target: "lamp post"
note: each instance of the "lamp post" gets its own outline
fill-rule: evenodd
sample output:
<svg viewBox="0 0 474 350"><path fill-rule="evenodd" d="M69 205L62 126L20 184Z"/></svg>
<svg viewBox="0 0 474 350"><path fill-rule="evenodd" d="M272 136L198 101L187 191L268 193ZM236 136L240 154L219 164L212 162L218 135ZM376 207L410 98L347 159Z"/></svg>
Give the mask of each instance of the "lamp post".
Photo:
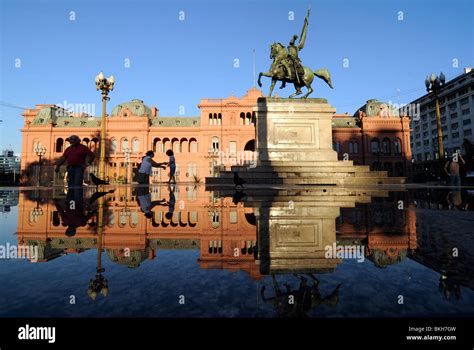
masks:
<svg viewBox="0 0 474 350"><path fill-rule="evenodd" d="M435 100L436 115L437 123L437 130L438 148L440 159L443 159L445 156L444 151L443 140L440 116L439 95L440 92L445 83L445 76L441 71L439 77L432 73L430 77L426 77L425 82L426 89L429 94L432 94Z"/></svg>
<svg viewBox="0 0 474 350"><path fill-rule="evenodd" d="M100 148L99 175L99 178L105 179L105 159L106 137L106 101L109 100L108 93L113 90L115 80L113 75L106 79L101 71L95 78L96 88L97 91L101 90L102 98L102 118L101 125Z"/></svg>
<svg viewBox="0 0 474 350"><path fill-rule="evenodd" d="M39 157L38 170L37 182L37 186L40 186L41 166L42 166L42 158L45 154L46 152L46 148L41 146L42 145L37 145L34 149L35 152L38 157Z"/></svg>

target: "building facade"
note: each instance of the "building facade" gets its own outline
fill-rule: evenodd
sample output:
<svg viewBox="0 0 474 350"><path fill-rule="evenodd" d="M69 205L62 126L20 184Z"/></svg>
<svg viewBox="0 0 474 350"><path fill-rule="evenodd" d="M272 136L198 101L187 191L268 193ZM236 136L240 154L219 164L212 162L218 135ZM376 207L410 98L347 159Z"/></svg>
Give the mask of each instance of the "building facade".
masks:
<svg viewBox="0 0 474 350"><path fill-rule="evenodd" d="M445 83L439 94L440 111L444 150L447 155L451 154L458 150L461 150L464 139L474 142L473 132L474 124L474 71L470 68L465 68L464 73ZM435 105L435 101L432 94L426 94L421 97L411 102L410 105L415 106L419 106L419 115L412 113L410 126L412 130L410 140L415 162L421 162L439 159L437 132L437 125Z"/></svg>
<svg viewBox="0 0 474 350"><path fill-rule="evenodd" d="M340 160L352 160L355 165L369 165L371 170L386 171L389 176L410 176L412 155L410 145L410 130L408 117L399 117L398 112L385 103L371 99L352 116L345 114L336 114L333 118L333 144Z"/></svg>
<svg viewBox="0 0 474 350"><path fill-rule="evenodd" d="M156 107L150 107L140 100L136 99L115 106L107 119L106 175L113 182L132 182L134 170L148 150L155 151L155 160L159 162L167 161L166 150L174 150L177 165L176 178L178 182L202 182L204 178L218 174L219 170L228 169L233 165L255 161L255 115L253 110L263 93L253 87L241 99L234 96L223 99L202 99L199 104L200 115L196 117L162 117ZM371 99L368 104L362 107L354 116L344 115L335 115L333 125L334 145L341 159L347 156L357 164L368 164L375 170L388 170L390 175L401 176L407 174L406 166L411 158L409 143L409 129L406 119L378 109L385 104ZM41 160L41 175L43 184L63 182L63 172L55 176L52 166L68 146L68 137L76 133L83 143L99 156L101 118L83 114L74 115L54 105L41 104L32 109L26 109L23 114L24 120L21 165L23 183L35 183L39 175L38 166ZM154 169L152 182L168 181L168 170ZM94 173L98 171L98 161L87 170ZM41 158L38 149L44 150ZM374 146L378 139L378 147Z"/></svg>

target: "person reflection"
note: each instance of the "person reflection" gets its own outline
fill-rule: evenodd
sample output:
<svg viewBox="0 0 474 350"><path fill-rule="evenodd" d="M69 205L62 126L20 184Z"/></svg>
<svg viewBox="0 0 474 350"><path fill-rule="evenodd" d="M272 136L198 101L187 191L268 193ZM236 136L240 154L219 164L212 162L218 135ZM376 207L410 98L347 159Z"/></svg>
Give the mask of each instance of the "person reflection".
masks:
<svg viewBox="0 0 474 350"><path fill-rule="evenodd" d="M300 283L299 288L293 290L289 284L285 283L286 292L282 292L274 274L271 274L275 292L275 296L267 298L265 296L265 291L266 287L262 285L261 294L262 300L266 303L271 304L275 307L278 315L278 317L308 317L307 312L323 304L324 304L334 307L339 303L339 292L340 284L328 295L323 298L319 290L319 280L312 274L307 275L314 281L309 287L306 277L294 274L295 277L300 279Z"/></svg>
<svg viewBox="0 0 474 350"><path fill-rule="evenodd" d="M169 206L168 207L168 211L165 215L165 218L169 220L173 217L174 212L175 208L175 204L176 200L175 198L174 191L175 190L174 186L168 186L169 194L169 199L167 203L165 205Z"/></svg>
<svg viewBox="0 0 474 350"><path fill-rule="evenodd" d="M65 233L66 236L71 237L75 235L78 227L86 226L88 222L94 214L94 212L89 205L84 202L83 193L83 187L74 187L68 189L65 202L55 198L55 205L61 217L63 224L67 226Z"/></svg>
<svg viewBox="0 0 474 350"><path fill-rule="evenodd" d="M165 197L164 199L152 201L151 199L150 186L141 186L136 188L137 202L141 210L144 214L146 218L152 219L154 222L154 216L152 210L155 206L159 205L164 206L162 205L167 205Z"/></svg>

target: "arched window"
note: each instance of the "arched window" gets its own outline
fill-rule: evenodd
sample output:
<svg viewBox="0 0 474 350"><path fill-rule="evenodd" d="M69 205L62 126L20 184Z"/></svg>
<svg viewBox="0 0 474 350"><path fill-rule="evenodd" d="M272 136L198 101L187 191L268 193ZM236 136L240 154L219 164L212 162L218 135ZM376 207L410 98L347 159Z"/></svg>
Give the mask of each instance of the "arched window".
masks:
<svg viewBox="0 0 474 350"><path fill-rule="evenodd" d="M191 138L189 142L189 152L192 153L197 153L198 151L198 144L196 139L192 138Z"/></svg>
<svg viewBox="0 0 474 350"><path fill-rule="evenodd" d="M391 153L390 148L390 140L388 138L384 138L382 142L382 153L389 155Z"/></svg>
<svg viewBox="0 0 474 350"><path fill-rule="evenodd" d="M373 138L371 142L371 152L374 154L378 154L380 151L380 144L378 139L377 138Z"/></svg>
<svg viewBox="0 0 474 350"><path fill-rule="evenodd" d="M353 153L355 154L359 153L358 146L358 141L353 141Z"/></svg>
<svg viewBox="0 0 474 350"><path fill-rule="evenodd" d="M182 138L180 141L180 152L184 152L188 151L188 140L186 138Z"/></svg>
<svg viewBox="0 0 474 350"><path fill-rule="evenodd" d="M334 143L333 141L333 146L334 152L335 150L338 154L340 151L340 143L335 141Z"/></svg>
<svg viewBox="0 0 474 350"><path fill-rule="evenodd" d="M171 146L174 153L179 153L181 151L180 148L180 143L178 139L177 138L173 138L171 141Z"/></svg>
<svg viewBox="0 0 474 350"><path fill-rule="evenodd" d="M213 117L212 113L209 113L209 125L213 125Z"/></svg>
<svg viewBox="0 0 474 350"><path fill-rule="evenodd" d="M86 146L87 147L89 147L90 140L87 138L83 138L82 140L82 144Z"/></svg>
<svg viewBox="0 0 474 350"><path fill-rule="evenodd" d="M112 138L111 141L111 152L116 152L117 148L117 140L114 138Z"/></svg>
<svg viewBox="0 0 474 350"><path fill-rule="evenodd" d="M217 119L217 123L218 125L222 125L222 114L220 113L218 113Z"/></svg>
<svg viewBox="0 0 474 350"><path fill-rule="evenodd" d="M240 114L240 125L245 125L245 114L246 113L242 112Z"/></svg>
<svg viewBox="0 0 474 350"><path fill-rule="evenodd" d="M139 151L140 146L139 144L139 140L138 138L134 138L132 142L132 152L134 153L138 153Z"/></svg>
<svg viewBox="0 0 474 350"><path fill-rule="evenodd" d="M402 153L401 142L402 141L398 138L397 137L394 141L394 154L399 155Z"/></svg>
<svg viewBox="0 0 474 350"><path fill-rule="evenodd" d="M121 142L121 151L126 151L124 150L129 149L129 142L127 138L123 138Z"/></svg>
<svg viewBox="0 0 474 350"><path fill-rule="evenodd" d="M60 153L63 151L64 140L62 138L58 138L56 141L56 143L55 152Z"/></svg>
<svg viewBox="0 0 474 350"><path fill-rule="evenodd" d="M163 144L160 138L155 138L153 141L153 146L152 148L154 152L163 152Z"/></svg>
<svg viewBox="0 0 474 350"><path fill-rule="evenodd" d="M168 138L164 138L162 142L163 142L163 152L164 152L170 148L171 146L170 139Z"/></svg>
<svg viewBox="0 0 474 350"><path fill-rule="evenodd" d="M250 112L247 112L246 115L245 121L245 125L249 125L251 124L252 116Z"/></svg>
<svg viewBox="0 0 474 350"><path fill-rule="evenodd" d="M212 140L212 149L215 150L219 150L219 138L217 137L213 137Z"/></svg>
<svg viewBox="0 0 474 350"><path fill-rule="evenodd" d="M96 137L92 138L91 143L91 151L95 152L95 151L99 150L99 143L100 145L98 138L94 138Z"/></svg>

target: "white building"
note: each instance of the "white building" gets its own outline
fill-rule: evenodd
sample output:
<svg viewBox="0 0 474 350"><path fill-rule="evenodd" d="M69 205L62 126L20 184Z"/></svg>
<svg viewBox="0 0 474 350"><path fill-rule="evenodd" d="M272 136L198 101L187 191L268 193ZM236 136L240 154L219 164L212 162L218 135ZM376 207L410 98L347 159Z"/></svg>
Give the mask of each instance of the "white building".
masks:
<svg viewBox="0 0 474 350"><path fill-rule="evenodd" d="M20 158L19 156L14 154L15 153L11 150L4 150L0 156L0 174L13 174L11 173L19 174L20 170Z"/></svg>
<svg viewBox="0 0 474 350"><path fill-rule="evenodd" d="M464 73L453 79L445 83L439 94L441 121L444 149L447 154L451 154L457 150L462 150L462 145L465 138L474 143L473 133L474 125L474 71L470 68L465 68ZM432 94L427 94L411 102L412 105L420 104L420 115L417 117L411 116L411 134L410 139L413 158L416 162L439 159L437 136L437 126L435 106L435 102Z"/></svg>

